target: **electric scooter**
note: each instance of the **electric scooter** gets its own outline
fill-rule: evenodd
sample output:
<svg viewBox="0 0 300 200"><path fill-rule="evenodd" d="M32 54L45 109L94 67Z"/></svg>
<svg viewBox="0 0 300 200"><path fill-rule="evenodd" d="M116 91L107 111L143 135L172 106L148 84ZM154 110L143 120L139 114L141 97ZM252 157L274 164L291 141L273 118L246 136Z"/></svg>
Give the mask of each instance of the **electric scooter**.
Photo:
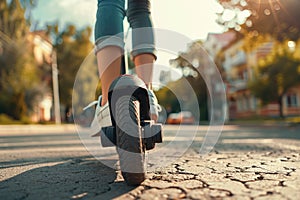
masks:
<svg viewBox="0 0 300 200"><path fill-rule="evenodd" d="M128 185L138 185L145 180L146 172L146 168L145 151L153 149L156 143L162 143L162 124L155 123L150 117L150 110L149 99L147 89L143 81L136 76L128 75L125 58L123 55L122 59L121 72L122 75L115 80L113 82L110 86L108 96L112 125L108 127L103 127L100 136L102 147L107 147L116 146L117 152L119 156L120 168L124 179Z"/></svg>

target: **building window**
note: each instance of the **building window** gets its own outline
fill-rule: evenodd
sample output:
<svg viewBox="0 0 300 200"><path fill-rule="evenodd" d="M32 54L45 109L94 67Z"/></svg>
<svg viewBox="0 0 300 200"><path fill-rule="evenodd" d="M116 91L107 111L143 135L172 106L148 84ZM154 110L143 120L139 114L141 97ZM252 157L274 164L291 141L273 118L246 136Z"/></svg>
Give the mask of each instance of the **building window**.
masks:
<svg viewBox="0 0 300 200"><path fill-rule="evenodd" d="M247 97L241 97L237 99L237 111L241 112L248 111L250 109L251 103Z"/></svg>
<svg viewBox="0 0 300 200"><path fill-rule="evenodd" d="M256 104L256 98L252 96L252 97L249 98L250 104L250 109L251 111L255 111L256 110L256 106L257 102Z"/></svg>
<svg viewBox="0 0 300 200"><path fill-rule="evenodd" d="M242 101L241 98L238 98L237 101L237 111L240 111L238 112L242 111L243 107L242 105Z"/></svg>
<svg viewBox="0 0 300 200"><path fill-rule="evenodd" d="M298 106L298 102L297 95L295 94L290 94L288 95L287 95L286 99L287 107L297 107Z"/></svg>
<svg viewBox="0 0 300 200"><path fill-rule="evenodd" d="M243 80L247 81L248 79L248 72L246 68L244 71L243 69Z"/></svg>

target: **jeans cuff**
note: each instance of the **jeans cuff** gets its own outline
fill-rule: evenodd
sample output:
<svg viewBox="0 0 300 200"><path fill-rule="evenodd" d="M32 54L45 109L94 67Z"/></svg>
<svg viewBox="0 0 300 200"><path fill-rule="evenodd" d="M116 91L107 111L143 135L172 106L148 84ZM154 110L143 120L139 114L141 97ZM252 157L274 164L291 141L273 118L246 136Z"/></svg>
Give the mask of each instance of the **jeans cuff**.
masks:
<svg viewBox="0 0 300 200"><path fill-rule="evenodd" d="M94 53L97 54L97 52L104 48L108 46L116 46L122 48L120 49L124 49L124 46L125 44L122 38L114 36L105 36L103 37L102 37L96 40L95 44Z"/></svg>
<svg viewBox="0 0 300 200"><path fill-rule="evenodd" d="M134 48L131 52L131 56L134 57L138 56L136 55L145 54L152 54L155 58L156 61L157 57L157 52L155 47L154 46L154 45L147 44L145 45L139 45Z"/></svg>

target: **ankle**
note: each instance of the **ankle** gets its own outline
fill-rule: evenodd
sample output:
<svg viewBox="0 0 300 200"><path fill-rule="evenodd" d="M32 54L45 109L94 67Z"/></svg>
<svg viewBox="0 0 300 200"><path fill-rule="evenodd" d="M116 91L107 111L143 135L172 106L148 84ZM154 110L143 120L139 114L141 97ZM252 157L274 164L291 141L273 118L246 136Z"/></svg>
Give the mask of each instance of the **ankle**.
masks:
<svg viewBox="0 0 300 200"><path fill-rule="evenodd" d="M105 105L106 103L107 105L108 100L109 99L104 97L103 99L103 95L100 103L100 105L101 107Z"/></svg>
<svg viewBox="0 0 300 200"><path fill-rule="evenodd" d="M105 105L107 102L108 101L102 101L101 103L101 107Z"/></svg>
<svg viewBox="0 0 300 200"><path fill-rule="evenodd" d="M145 83L146 87L148 90L152 90L152 83Z"/></svg>

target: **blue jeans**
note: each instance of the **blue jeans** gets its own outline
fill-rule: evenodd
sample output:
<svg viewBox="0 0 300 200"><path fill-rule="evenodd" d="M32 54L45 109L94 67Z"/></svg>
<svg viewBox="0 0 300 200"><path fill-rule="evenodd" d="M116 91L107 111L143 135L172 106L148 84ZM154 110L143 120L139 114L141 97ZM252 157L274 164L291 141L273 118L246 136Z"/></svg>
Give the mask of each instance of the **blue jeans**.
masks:
<svg viewBox="0 0 300 200"><path fill-rule="evenodd" d="M131 53L133 57L137 56L137 55L146 53L153 54L156 58L154 39L154 33L152 27L151 15L150 8L150 4L149 0L128 0L128 7L126 12L125 7L125 0L98 0L97 18L95 28L95 51L97 52L103 48L107 46L117 46L123 49L124 48L123 21L125 16L127 16L127 19L132 30L132 46L133 48Z"/></svg>

